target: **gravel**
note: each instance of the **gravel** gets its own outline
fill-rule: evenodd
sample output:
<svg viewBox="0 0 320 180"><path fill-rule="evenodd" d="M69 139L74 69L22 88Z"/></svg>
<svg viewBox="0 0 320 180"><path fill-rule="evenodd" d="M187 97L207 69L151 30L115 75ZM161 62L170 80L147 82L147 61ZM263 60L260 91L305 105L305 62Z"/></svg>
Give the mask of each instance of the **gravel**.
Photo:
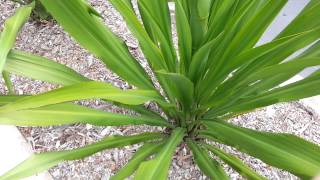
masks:
<svg viewBox="0 0 320 180"><path fill-rule="evenodd" d="M106 68L104 64L78 45L69 35L64 32L60 26L52 22L28 22L23 29L17 39L16 49L22 50L50 58L71 68L91 79L107 82L124 89L131 88L129 85L116 75ZM294 134L298 136L320 145L320 121L319 116L298 102L293 102L270 106L235 118L230 121L233 123L245 127L262 131L287 133ZM72 149L96 142L104 137L112 135L126 135L152 131L160 131L163 129L147 126L103 127L99 127L88 125L74 125L70 126L39 128L34 128L20 127L21 132L32 146L35 152L45 152L53 150L63 150ZM49 170L54 179L108 179L112 175L127 162L140 145L135 145L117 149L107 150L96 154L82 160L62 163L55 167ZM91 4L101 13L107 26L127 43L132 53L147 70L149 68L143 56L138 47L137 42L127 28L120 16L110 5L106 0L90 0ZM171 166L169 179L179 180L180 179L207 179L192 162L192 157L189 150L183 145L177 149ZM230 153L236 155L244 161L256 171L270 179L298 179L289 173L269 166L261 161L237 151L233 148L223 145L219 145L224 149ZM11 78L15 85L16 94L36 94L48 91L58 87L45 82L32 80L28 78L12 75ZM128 114L133 113L104 102L91 100L93 101L81 101L80 104L111 112ZM0 0L0 23L2 28L5 19L12 15L17 6L7 0ZM242 179L240 175L225 164L223 166L228 173L231 179ZM1 79L0 86L0 90L1 94L6 93L6 89Z"/></svg>

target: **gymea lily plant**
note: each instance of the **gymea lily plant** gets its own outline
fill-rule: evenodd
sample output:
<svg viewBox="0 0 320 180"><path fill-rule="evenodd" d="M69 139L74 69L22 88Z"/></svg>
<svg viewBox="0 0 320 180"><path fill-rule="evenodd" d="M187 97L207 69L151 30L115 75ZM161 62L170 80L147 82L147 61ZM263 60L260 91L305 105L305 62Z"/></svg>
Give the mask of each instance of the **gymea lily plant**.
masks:
<svg viewBox="0 0 320 180"><path fill-rule="evenodd" d="M63 161L81 159L103 150L140 143L141 147L132 158L112 179L123 179L132 175L137 179L166 179L171 161L177 147L182 144L186 144L192 152L194 161L205 175L211 179L229 179L227 175L216 159L220 159L248 179L265 179L234 156L213 145L212 141L234 147L238 150L260 159L268 164L288 171L303 179L309 179L320 173L320 147L293 135L261 132L236 126L228 122L230 118L255 109L281 102L292 101L320 94L320 71L316 71L304 79L284 86L278 86L306 68L320 64L320 43L316 42L320 37L320 0L312 0L292 22L276 37L271 42L256 46L259 39L280 11L286 4L288 0L174 0L178 46L176 50L172 37L171 18L167 0L138 0L139 19L129 0L109 0L120 13L132 33L138 41L142 51L152 70L156 81L152 81L149 75L129 52L124 42L113 34L101 21L101 16L84 0L39 0L42 4L60 25L80 44L105 63L110 69L135 88L131 90L123 90L104 82L96 82L86 78L65 66L45 58L12 49L17 33L32 11L34 3L18 9L15 15L6 21L0 40L0 68L11 95L0 95L0 124L31 126L55 126L78 123L102 126L144 125L165 127L163 133L148 133L136 135L107 137L99 142L78 149L38 154L32 156L5 174L0 179L19 179L45 170ZM42 94L29 96L14 96L13 86L8 77L11 73L61 85L62 87ZM70 103L74 101L86 99L101 99L136 112L135 116L110 113ZM143 106L148 102L156 103L165 116ZM305 52L289 60L287 58L297 51L308 46ZM162 88L156 88L155 83L159 83Z"/></svg>

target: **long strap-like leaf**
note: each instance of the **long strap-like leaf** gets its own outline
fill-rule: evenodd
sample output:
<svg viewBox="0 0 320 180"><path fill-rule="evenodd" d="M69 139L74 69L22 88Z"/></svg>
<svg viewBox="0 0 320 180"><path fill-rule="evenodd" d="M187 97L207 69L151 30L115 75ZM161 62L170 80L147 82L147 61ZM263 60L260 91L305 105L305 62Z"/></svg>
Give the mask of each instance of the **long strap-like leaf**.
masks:
<svg viewBox="0 0 320 180"><path fill-rule="evenodd" d="M185 130L181 128L176 128L172 133L170 137L164 145L160 152L157 154L156 158L153 159L148 161L143 162L139 167L136 173L135 178L137 180L151 180L155 179L160 180L165 180L167 179L168 171L172 157L178 144L180 144L183 138Z"/></svg>
<svg viewBox="0 0 320 180"><path fill-rule="evenodd" d="M17 111L6 113L0 113L0 124L5 125L28 126L55 126L75 124L75 123L90 124L100 126L112 126L135 125L141 125L143 124L157 126L172 126L163 119L156 118L152 117L142 116L131 116L119 114L110 113L89 108L78 105L72 104L59 104L57 105L52 105L39 108L24 110Z"/></svg>
<svg viewBox="0 0 320 180"><path fill-rule="evenodd" d="M159 78L160 78L166 82L167 83L162 85L164 89L167 93L170 99L171 99L174 103L176 98L180 104L181 102L182 109L185 111L189 111L193 103L194 87L193 83L187 78L184 76L177 73L168 73L163 71L159 71L157 72L156 72Z"/></svg>
<svg viewBox="0 0 320 180"><path fill-rule="evenodd" d="M308 67L310 67L320 65L320 57L313 57L315 58L309 57L311 58L300 58L284 63L271 66L265 68L260 71L253 73L244 80L243 84L249 84L259 80L266 79L264 78L270 77L273 75L284 73L300 72L301 71Z"/></svg>
<svg viewBox="0 0 320 180"><path fill-rule="evenodd" d="M155 91L147 90L128 90L126 91L116 88L109 84L100 82L86 82L80 83L70 86L63 87L43 94L27 97L18 100L1 107L0 112L5 112L26 109L30 109L48 105L61 103L71 101L88 99L97 98L109 100L131 105L137 105L142 104L148 101L155 101L166 104L159 95Z"/></svg>
<svg viewBox="0 0 320 180"><path fill-rule="evenodd" d="M140 14L145 28L149 35L153 40L155 44L158 44L161 50L165 60L170 72L176 72L176 54L172 39L171 24L170 14L167 0L160 0L156 1L152 0L138 0L138 5ZM152 8L157 7L159 8Z"/></svg>
<svg viewBox="0 0 320 180"><path fill-rule="evenodd" d="M126 165L117 172L114 176L109 179L112 180L122 180L133 174L138 168L141 163L147 159L145 158L147 158L161 150L163 143L153 144L149 143L151 144L146 143L138 150Z"/></svg>
<svg viewBox="0 0 320 180"><path fill-rule="evenodd" d="M222 160L229 165L243 176L250 180L266 180L266 178L258 174L252 169L246 165L239 159L238 158L227 153L220 149L210 145L203 143L202 145L211 152L216 155Z"/></svg>
<svg viewBox="0 0 320 180"><path fill-rule="evenodd" d="M237 88L242 81L253 73L259 71L265 67L278 64L283 61L292 54L296 51L306 46L312 42L320 37L320 28L317 28L310 31L307 31L303 33L294 35L289 37L282 38L261 46L247 51L235 58L233 62L226 66L234 66L226 71L224 76L220 77L219 81L223 81L228 75L232 71L238 68L231 78L221 84L211 97L206 100L212 102L216 102L221 97L225 98Z"/></svg>
<svg viewBox="0 0 320 180"><path fill-rule="evenodd" d="M192 56L192 37L191 30L189 25L188 12L186 12L183 6L184 3L180 0L175 0L176 25L178 40L179 51L180 59L179 58L180 71L182 74L187 73L191 62Z"/></svg>
<svg viewBox="0 0 320 180"><path fill-rule="evenodd" d="M271 165L288 171L304 179L309 179L316 175L320 172L320 147L295 136L286 134L265 133L243 128L237 127L228 123L212 120L206 120L202 122L208 127L208 130L204 130L200 131L200 136L215 140L218 140L224 143L235 147L239 150L258 158Z"/></svg>
<svg viewBox="0 0 320 180"><path fill-rule="evenodd" d="M198 145L197 143L189 139L187 141L188 146L192 151L194 159L197 164L201 170L205 175L211 179L227 180L228 178L225 172L222 167L221 167L217 161L210 157L207 150Z"/></svg>
<svg viewBox="0 0 320 180"><path fill-rule="evenodd" d="M19 99L26 97L27 96L21 96L10 95L6 96L0 96L0 106L5 105L9 103L13 102Z"/></svg>
<svg viewBox="0 0 320 180"><path fill-rule="evenodd" d="M118 136L105 138L105 139L97 143L92 144L85 147L73 150L69 150L56 152L51 152L33 155L19 165L14 168L0 177L0 180L8 180L6 179L14 180L18 180L32 175L43 171L55 166L61 162L69 160L78 160L96 153L103 150L112 148L121 147L145 141L158 139L162 137L160 134L154 133L147 133L143 134L134 136L124 137Z"/></svg>
<svg viewBox="0 0 320 180"><path fill-rule="evenodd" d="M143 27L139 20L136 16L133 10L125 1L126 0L110 0L110 1L121 14L126 22L127 22L128 27L135 36L139 41L142 50L148 61L150 65L155 71L158 70L162 69L169 70L163 55L159 48L153 42L146 31Z"/></svg>
<svg viewBox="0 0 320 180"><path fill-rule="evenodd" d="M227 57L230 46L234 38L239 32L243 25L243 18L245 19L247 18L247 14L251 14L250 11L257 6L254 5L260 2L256 1L249 1L247 5L242 7L242 9L235 12L236 6L239 1L232 1L234 4L232 10L234 15L227 21L229 21L224 29L223 33L223 37L217 46L214 51L210 52L209 60L206 65L206 70L207 71L205 78L201 82L202 85L198 87L199 94L203 94L204 97L210 96L210 89L215 89L215 86L219 85L219 81L215 80L219 77L217 73L222 73L219 71L225 62L226 57ZM231 3L231 1L226 1L225 3ZM272 2L276 3L275 1Z"/></svg>
<svg viewBox="0 0 320 180"><path fill-rule="evenodd" d="M17 35L21 28L27 20L28 19L33 8L34 4L32 2L32 4L28 6L24 6L18 9L14 15L5 22L4 28L0 36L0 73L3 70L7 57L8 54L12 48L16 40Z"/></svg>
<svg viewBox="0 0 320 180"><path fill-rule="evenodd" d="M310 0L306 7L300 13L281 33L277 36L277 38L281 38L284 37L303 32L309 30L313 29L320 26L320 22L316 20L315 19L319 18L320 14L320 1L316 0Z"/></svg>
<svg viewBox="0 0 320 180"><path fill-rule="evenodd" d="M266 106L281 102L287 102L305 98L315 96L320 93L320 75L318 75L313 77L309 77L291 84L265 92L252 96L244 97L232 105L228 107L224 107L223 113L227 112L231 112L234 114L238 113L243 112L257 108Z"/></svg>
<svg viewBox="0 0 320 180"><path fill-rule="evenodd" d="M80 0L64 1L66 0L41 0L41 2L49 12L61 25L74 38L84 47L101 59L111 70L130 83L142 89L154 89L152 82L140 64L133 58L125 44L108 29L105 26L99 18L93 8L84 1Z"/></svg>
<svg viewBox="0 0 320 180"><path fill-rule="evenodd" d="M85 81L89 81L89 80L73 70L63 65L43 57L38 56L23 52L19 51L11 51L8 55L6 64L4 69L8 72L19 75L35 79L66 86Z"/></svg>
<svg viewBox="0 0 320 180"><path fill-rule="evenodd" d="M232 95L227 95L228 93L222 91L219 95L224 94L223 98L219 98L217 93L214 98L210 100L210 104L209 107L212 107L222 105L222 103L226 101L230 102L231 101L235 101L243 97L253 95L257 95L255 94L259 89L259 93L263 93L271 89L277 87L281 83L285 82L287 80L300 72L306 68L309 67L320 65L320 57L310 57L303 58L297 58L293 60L288 62L267 67L255 73L253 73L240 81L239 84L240 87L235 88Z"/></svg>
<svg viewBox="0 0 320 180"><path fill-rule="evenodd" d="M10 94L14 94L14 90L13 85L10 78L10 73L6 71L3 71L6 63L7 57L10 51L14 45L17 37L18 33L22 27L29 17L33 8L34 8L34 3L30 4L30 5L19 8L13 16L6 20L3 31L0 34L0 74L2 74L8 89L9 93Z"/></svg>

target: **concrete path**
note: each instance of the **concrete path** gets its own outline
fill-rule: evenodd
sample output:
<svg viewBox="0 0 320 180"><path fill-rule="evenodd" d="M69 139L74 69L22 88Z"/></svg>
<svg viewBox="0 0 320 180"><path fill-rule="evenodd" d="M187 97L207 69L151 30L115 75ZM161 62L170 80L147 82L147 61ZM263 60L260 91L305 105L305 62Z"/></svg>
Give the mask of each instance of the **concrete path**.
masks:
<svg viewBox="0 0 320 180"><path fill-rule="evenodd" d="M1 145L0 152L0 175L4 174L6 172L14 167L30 156L32 153L32 149L30 145L26 141L19 131L15 126L0 126L0 141ZM40 174L26 179L30 180L50 180L52 179L48 172L47 174L47 172Z"/></svg>

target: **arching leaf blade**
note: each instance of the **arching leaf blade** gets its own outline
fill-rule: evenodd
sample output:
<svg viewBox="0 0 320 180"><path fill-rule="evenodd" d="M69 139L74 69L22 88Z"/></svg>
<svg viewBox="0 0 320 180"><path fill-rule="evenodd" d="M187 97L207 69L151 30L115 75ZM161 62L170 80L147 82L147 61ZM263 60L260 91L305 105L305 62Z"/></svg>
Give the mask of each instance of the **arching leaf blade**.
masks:
<svg viewBox="0 0 320 180"><path fill-rule="evenodd" d="M115 175L110 178L110 180L122 180L133 174L138 168L141 163L147 159L145 158L147 158L161 150L163 143L156 144L146 143L134 154L134 155L126 165L118 171Z"/></svg>
<svg viewBox="0 0 320 180"><path fill-rule="evenodd" d="M151 160L143 162L139 167L135 175L135 179L138 180L149 180L156 179L163 180L167 179L168 171L172 157L178 144L180 144L183 138L185 130L181 128L176 128L166 142L155 158Z"/></svg>
<svg viewBox="0 0 320 180"><path fill-rule="evenodd" d="M184 76L177 73L170 73L163 71L159 71L157 72L156 72L159 78L160 78L166 82L163 86L164 89L167 93L170 98L174 100L177 99L182 105L184 111L189 111L193 103L194 90L194 86L192 82L189 79Z"/></svg>
<svg viewBox="0 0 320 180"><path fill-rule="evenodd" d="M192 37L191 30L189 25L188 12L185 12L182 1L180 0L175 0L176 23L176 24L178 39L178 43L180 59L179 60L180 67L180 72L182 73L186 73L189 71L189 67L192 59Z"/></svg>
<svg viewBox="0 0 320 180"><path fill-rule="evenodd" d="M0 96L0 106L5 105L9 103L13 102L19 99L26 97L26 96L9 95L5 96Z"/></svg>
<svg viewBox="0 0 320 180"><path fill-rule="evenodd" d="M159 103L167 104L162 99L155 91L147 90L128 90L126 91L116 88L109 84L101 82L93 82L88 82L78 83L74 85L64 87L45 93L37 95L26 97L17 101L11 103L1 107L0 112L5 112L18 110L35 108L49 105L78 100L91 99L102 99L119 102L124 104L133 105L137 105L142 104L148 101L156 101Z"/></svg>
<svg viewBox="0 0 320 180"><path fill-rule="evenodd" d="M211 179L218 179L225 180L229 179L226 174L225 172L219 164L219 163L209 156L208 151L200 146L195 142L189 139L187 141L188 147L192 150L193 156L194 159L197 164L201 170L205 175Z"/></svg>
<svg viewBox="0 0 320 180"><path fill-rule="evenodd" d="M0 72L2 72L5 64L6 62L7 56L10 51L14 45L18 33L22 27L29 17L33 8L34 4L33 2L32 4L27 6L23 6L18 9L17 10L13 16L6 20L3 31L1 32L0 37Z"/></svg>
<svg viewBox="0 0 320 180"><path fill-rule="evenodd" d="M111 113L93 109L74 104L56 104L58 105L53 105L37 108L25 110L13 111L15 112L1 113L0 111L0 124L5 125L28 126L54 126L69 125L78 123L85 124L89 124L99 126L113 126L136 125L142 125L161 126L165 126L172 127L169 123L163 119L157 119L153 117L139 116L133 116L118 114Z"/></svg>
<svg viewBox="0 0 320 180"><path fill-rule="evenodd" d="M68 33L84 47L103 61L111 70L130 83L142 89L154 89L152 82L140 64L133 58L124 42L117 37L106 27L98 16L98 14L86 1L80 0L65 1L63 0L41 0L41 2L48 11Z"/></svg>
<svg viewBox="0 0 320 180"><path fill-rule="evenodd" d="M202 122L208 127L208 130L203 130L199 133L201 137L212 138L219 141L234 147L241 151L258 158L270 165L286 170L304 179L309 179L317 175L320 171L320 147L314 144L297 137L297 136L286 134L280 134L261 132L235 126L225 122L214 120L206 120Z"/></svg>
<svg viewBox="0 0 320 180"><path fill-rule="evenodd" d="M8 72L19 75L27 77L34 79L65 86L85 81L91 81L80 74L70 68L66 67L66 66L53 61L46 58L19 51L13 50L8 55L6 64L4 69Z"/></svg>
<svg viewBox="0 0 320 180"><path fill-rule="evenodd" d="M167 0L154 1L152 0L138 0L138 6L142 21L145 28L153 42L158 45L161 50L167 65L169 72L176 72L176 54L172 39L171 24L171 20L170 13ZM157 7L159 8L152 8Z"/></svg>
<svg viewBox="0 0 320 180"><path fill-rule="evenodd" d="M253 170L246 165L239 159L236 157L229 154L228 154L222 150L210 145L203 143L202 145L208 150L210 151L217 156L222 160L229 165L238 172L239 172L239 174L245 177L249 180L266 180L266 178L258 174Z"/></svg>
<svg viewBox="0 0 320 180"><path fill-rule="evenodd" d="M153 133L148 133L139 135L131 136L121 136L109 137L104 139L99 142L80 148L74 150L70 150L54 152L50 152L33 155L23 162L17 166L0 177L0 180L4 180L9 179L16 180L30 176L48 169L64 161L75 160L81 159L96 153L103 150L112 148L121 147L142 142L144 141L155 140L161 138L162 136L161 134Z"/></svg>
<svg viewBox="0 0 320 180"><path fill-rule="evenodd" d="M293 21L276 37L277 39L288 36L303 32L309 30L311 30L320 26L320 22L318 21L313 20L316 19L320 16L320 2L317 0L310 0L308 4Z"/></svg>
<svg viewBox="0 0 320 180"><path fill-rule="evenodd" d="M134 35L139 41L142 50L148 61L150 65L154 71L158 70L163 69L169 70L165 62L164 56L163 55L161 51L157 46L157 45L153 43L152 39L151 39L146 31L143 27L132 8L124 1L126 0L110 0L110 1L113 5L120 13L122 15L128 26L128 27Z"/></svg>

